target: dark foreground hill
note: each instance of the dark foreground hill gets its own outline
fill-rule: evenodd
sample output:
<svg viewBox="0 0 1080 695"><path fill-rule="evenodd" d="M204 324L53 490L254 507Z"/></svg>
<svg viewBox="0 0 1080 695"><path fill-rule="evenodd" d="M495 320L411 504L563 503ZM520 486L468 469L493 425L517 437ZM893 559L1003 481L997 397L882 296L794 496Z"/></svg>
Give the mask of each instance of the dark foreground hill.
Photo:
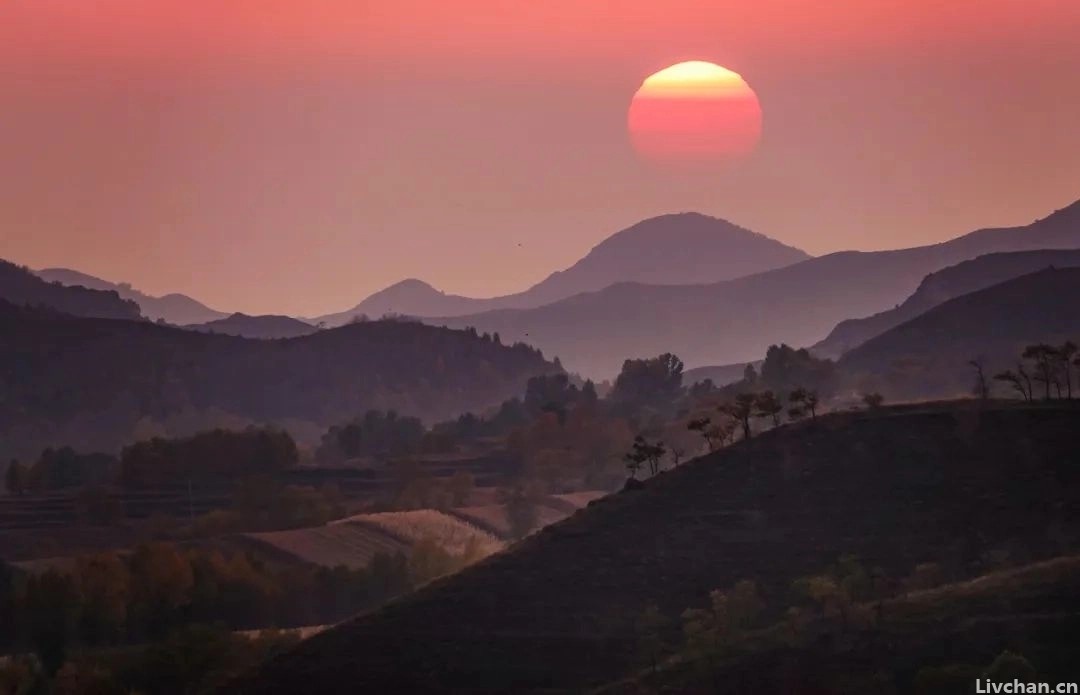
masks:
<svg viewBox="0 0 1080 695"><path fill-rule="evenodd" d="M1080 248L1080 206L1080 202L1024 227L980 230L941 244L893 251L833 253L754 275L712 284L669 286L623 283L532 309L495 311L443 319L430 319L431 323L454 327L473 326L482 331L499 332L503 339L524 340L550 354L559 356L568 369L595 378L612 377L625 358L652 356L670 351L680 356L688 367L749 362L760 358L770 344L813 345L844 319L867 316L894 306L909 297L928 273L988 253L1026 250Z"/></svg>
<svg viewBox="0 0 1080 695"><path fill-rule="evenodd" d="M69 287L42 279L29 270L0 259L0 300L19 306L45 307L74 316L135 319L140 317L139 306L133 302L122 299L116 292L76 287Z"/></svg>
<svg viewBox="0 0 1080 695"><path fill-rule="evenodd" d="M115 292L124 299L135 302L145 317L155 321L160 319L172 324L179 325L207 322L227 317L226 313L214 310L192 298L178 293L172 293L161 296L152 296L138 290L127 283L115 283L78 271L65 268L50 268L37 271L36 274L49 282L75 287L79 286L99 290Z"/></svg>
<svg viewBox="0 0 1080 695"><path fill-rule="evenodd" d="M554 273L523 292L487 299L480 299L444 294L424 282L413 279L400 282L369 297L351 310L315 319L331 325L339 325L362 313L374 318L390 313L425 317L470 314L499 309L537 307L584 292L596 291L616 283L629 282L669 285L715 282L789 265L810 258L805 252L720 219L697 213L679 213L646 219L607 238L569 268Z"/></svg>
<svg viewBox="0 0 1080 695"><path fill-rule="evenodd" d="M303 321L288 316L276 315L260 315L252 316L240 313L234 313L228 317L204 323L185 325L185 329L203 332L263 339L293 338L313 333L317 328Z"/></svg>
<svg viewBox="0 0 1080 695"><path fill-rule="evenodd" d="M521 393L529 376L556 370L536 351L524 345L509 347L469 332L444 330L416 323L381 321L355 324L291 339L268 341L199 333L140 321L79 319L0 304L0 456L37 454L45 446L69 445L78 449L111 451L130 439L137 422L163 422L181 415L205 414L203 429L231 418L247 422L308 423L323 429L371 409L393 409L431 421L481 409Z"/></svg>
<svg viewBox="0 0 1080 695"><path fill-rule="evenodd" d="M815 354L824 357L835 358L876 336L950 299L983 289L1016 277L1051 267L1080 267L1080 250L1039 250L1008 253L987 254L928 275L913 294L897 307L865 318L846 320L837 325L826 339L810 348Z"/></svg>
<svg viewBox="0 0 1080 695"><path fill-rule="evenodd" d="M654 603L674 627L685 608L705 606L709 592L748 578L757 581L775 620L793 579L822 571L843 555L854 554L891 576L905 576L917 562L976 569L1002 547L1014 548L1016 563L1047 557L1077 543L1080 493L1079 409L1071 406L1022 408L1003 404L962 403L833 415L776 430L689 463L633 489L604 498L578 514L461 573L311 639L231 688L231 693L462 692L575 692L612 681L641 663L634 626L646 606Z"/></svg>
<svg viewBox="0 0 1080 695"><path fill-rule="evenodd" d="M1077 645L1080 641L1080 555L1067 555L1042 561L997 569L970 579L936 585L878 601L872 600L847 606L849 621L838 615L802 622L786 620L740 635L728 649L702 654L685 648L654 668L647 667L598 691L594 695L652 695L669 692L687 695L790 692L841 695L908 692L945 695L975 691L975 681L996 681L1067 682L1075 676Z"/></svg>
<svg viewBox="0 0 1080 695"><path fill-rule="evenodd" d="M1014 367L1025 346L1037 343L1059 345L1069 340L1080 343L1080 304L1073 299L1080 295L1080 268L1049 269L1026 275L948 301L868 341L847 353L838 363L839 370L863 392L878 391L892 399L930 398L970 394L973 388L974 373L968 363L972 359L982 359L987 378L1002 370Z"/></svg>

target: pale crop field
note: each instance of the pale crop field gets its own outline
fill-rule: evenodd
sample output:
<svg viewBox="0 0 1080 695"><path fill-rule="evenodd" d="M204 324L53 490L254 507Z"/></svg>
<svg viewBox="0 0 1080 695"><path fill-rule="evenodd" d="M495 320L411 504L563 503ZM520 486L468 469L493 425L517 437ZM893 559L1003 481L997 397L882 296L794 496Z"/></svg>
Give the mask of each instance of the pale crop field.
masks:
<svg viewBox="0 0 1080 695"><path fill-rule="evenodd" d="M496 552L504 547L504 542L492 534L470 523L433 509L421 509L408 511L365 514L347 518L332 525L360 526L370 524L411 543L426 539L432 540L450 554L462 555L471 546L485 555Z"/></svg>

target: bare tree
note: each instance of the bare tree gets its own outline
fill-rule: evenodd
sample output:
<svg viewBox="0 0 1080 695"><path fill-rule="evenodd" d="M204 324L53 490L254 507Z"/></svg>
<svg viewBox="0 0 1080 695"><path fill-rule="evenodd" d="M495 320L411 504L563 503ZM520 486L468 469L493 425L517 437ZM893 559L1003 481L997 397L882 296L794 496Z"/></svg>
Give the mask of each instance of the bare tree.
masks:
<svg viewBox="0 0 1080 695"><path fill-rule="evenodd" d="M1050 388L1055 380L1055 368L1059 360L1056 348L1047 344L1041 343L1027 346L1022 353L1023 359L1033 361L1035 370L1032 378L1044 385L1045 400L1050 400L1051 396Z"/></svg>
<svg viewBox="0 0 1080 695"><path fill-rule="evenodd" d="M1077 354L1080 349L1073 341L1067 341L1056 350L1061 370L1064 376L1066 388L1066 397L1071 400L1072 398L1072 381L1071 377L1072 369Z"/></svg>
<svg viewBox="0 0 1080 695"><path fill-rule="evenodd" d="M1000 381L1008 384L1022 396L1023 400L1030 402L1032 399L1030 380L1026 378L1026 375L1021 376L1022 370L1022 365L1017 365L1021 370L1021 374L1012 370L1006 370L997 374L992 378L996 381Z"/></svg>
<svg viewBox="0 0 1080 695"><path fill-rule="evenodd" d="M973 392L976 397L984 401L988 399L990 392L984 369L984 358L980 357L969 360L967 364L975 370L975 383L973 387Z"/></svg>

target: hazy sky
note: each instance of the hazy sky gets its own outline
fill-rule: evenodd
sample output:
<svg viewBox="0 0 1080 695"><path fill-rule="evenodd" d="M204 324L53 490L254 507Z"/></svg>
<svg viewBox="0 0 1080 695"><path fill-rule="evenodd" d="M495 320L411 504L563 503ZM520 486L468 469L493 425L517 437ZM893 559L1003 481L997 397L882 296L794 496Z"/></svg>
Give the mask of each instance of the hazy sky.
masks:
<svg viewBox="0 0 1080 695"><path fill-rule="evenodd" d="M223 310L315 314L347 308L375 289L407 277L420 277L446 291L481 296L517 291L568 265L609 234L649 215L692 209L723 217L814 253L907 246L945 239L981 226L1026 223L1080 197L1080 3L1073 0L471 0L93 0L6 0L0 4L0 256L35 267L68 266L156 293L183 291ZM764 114L764 135L757 153L739 168L722 174L674 176L637 161L626 136L626 109L635 90L649 73L688 58L712 61L738 71L758 94Z"/></svg>

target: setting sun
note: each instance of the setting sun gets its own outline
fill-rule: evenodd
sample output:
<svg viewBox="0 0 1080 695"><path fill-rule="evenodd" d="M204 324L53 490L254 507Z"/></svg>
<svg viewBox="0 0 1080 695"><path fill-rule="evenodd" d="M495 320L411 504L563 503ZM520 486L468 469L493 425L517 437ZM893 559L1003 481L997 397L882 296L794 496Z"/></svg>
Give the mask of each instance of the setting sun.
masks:
<svg viewBox="0 0 1080 695"><path fill-rule="evenodd" d="M628 114L628 129L635 148L642 157L654 161L674 163L685 162L721 162L740 158L752 152L761 138L762 112L757 96L739 74L715 64L703 61L689 61L670 66L646 78L633 97Z"/></svg>

